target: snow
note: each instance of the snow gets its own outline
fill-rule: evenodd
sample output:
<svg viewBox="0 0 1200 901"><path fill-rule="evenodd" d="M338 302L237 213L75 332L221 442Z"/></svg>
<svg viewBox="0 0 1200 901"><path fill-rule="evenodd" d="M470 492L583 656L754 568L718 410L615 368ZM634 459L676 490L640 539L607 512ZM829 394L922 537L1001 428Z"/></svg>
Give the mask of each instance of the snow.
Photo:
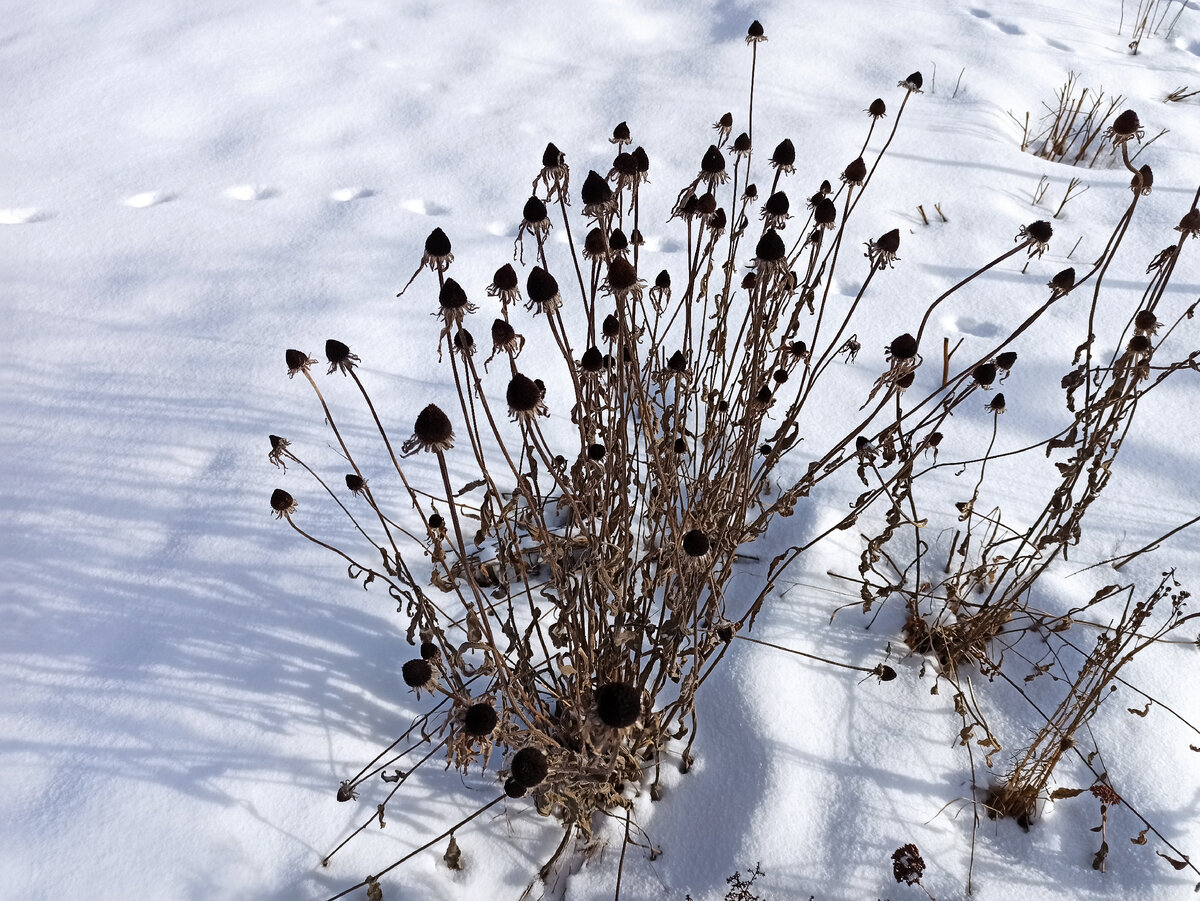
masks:
<svg viewBox="0 0 1200 901"><path fill-rule="evenodd" d="M396 300L435 225L454 239L457 277L475 298L510 251L522 205L548 139L563 147L578 179L612 159L611 127L625 119L653 161L646 208L665 211L693 170L724 110L744 119L750 53L742 39L751 18L764 22L755 99L756 150L792 137L800 162L793 184L814 187L858 154L873 97L898 105L897 80L921 69L927 94L914 97L858 219L904 236L849 382L860 395L876 376L883 344L915 324L931 297L1009 247L1019 225L1049 215L1074 175L1090 188L1066 207L1050 252L1023 274L1018 257L939 308L929 328L979 355L1032 309L1053 272L1094 260L1130 194L1122 168L1071 169L1019 151L1020 131L1006 113L1037 115L1071 70L1137 109L1150 135L1170 130L1142 154L1156 174L1109 284L1136 299L1146 266L1188 207L1200 173L1200 99L1163 103L1175 87L1200 88L1200 6L1189 0L1171 37L1147 36L1134 57L1117 31L1121 2L1049 3L1029 0L695 3L616 0L584 4L383 3L372 0L10 3L1 19L0 265L2 461L0 700L0 894L12 898L324 898L384 867L495 796L495 785L424 768L404 801L322 870L320 861L376 804L338 805L337 784L386 747L424 707L397 678L407 651L388 598L348 584L338 563L273 520L266 499L283 477L266 460L268 433L282 434L336 468L331 442L305 384L287 380L282 351L340 337L357 353L387 417L406 424L425 403L453 398L453 384L432 364L437 336L427 279ZM873 667L890 643L900 678L887 685L741 641L702 694L694 771L670 774L662 804L639 798L636 815L662 856L628 848L621 891L625 898L722 898L728 874L762 863L765 898L923 898L891 878L890 852L911 840L930 863L923 882L941 900L964 897L971 850L970 771L951 704L900 650L900 617L887 611L868 632L855 597L825 571L853 572L860 547L855 532L837 533L786 576L787 590L759 620L754 637ZM975 898L1190 898L1195 879L1127 841L1142 827L1123 810L1111 813L1109 872L1092 871L1094 803L1054 803L1031 832L984 819L974 850ZM1147 402L1077 557L1079 568L1143 545L1197 511L1196 375L1184 372ZM1197 737L1158 709L1146 721L1125 714L1126 694L1095 721L1113 783L1181 850L1200 854L1200 757L1186 748ZM515 898L556 846L557 829L517 802L489 812L460 833L465 870L446 870L440 844L384 878L385 898ZM996 449L1018 448L1053 432L1081 304L1063 304L1022 338ZM1152 648L1126 678L1198 723L1195 646ZM555 875L547 895L574 900L612 897L624 820L609 823L607 847ZM1187 531L1122 571L1147 592L1167 565L1196 591L1200 548ZM1004 685L976 685L1015 752L1027 714ZM683 245L664 215L645 224L647 272L679 259ZM777 522L783 547L838 520L845 508L821 499L801 516ZM1167 296L1177 309L1200 297L1199 245L1190 241ZM1103 567L1046 587L1066 604L1085 599L1114 575ZM1018 515L1034 502L1026 461L1009 468L1003 504ZM982 450L992 425L984 413L955 422L957 445ZM352 407L352 387L329 381L334 412ZM836 290L852 296L862 270L844 266ZM1039 209L1029 199L1043 173L1051 185ZM946 497L959 500L963 482L943 473ZM920 223L938 202L950 222Z"/></svg>

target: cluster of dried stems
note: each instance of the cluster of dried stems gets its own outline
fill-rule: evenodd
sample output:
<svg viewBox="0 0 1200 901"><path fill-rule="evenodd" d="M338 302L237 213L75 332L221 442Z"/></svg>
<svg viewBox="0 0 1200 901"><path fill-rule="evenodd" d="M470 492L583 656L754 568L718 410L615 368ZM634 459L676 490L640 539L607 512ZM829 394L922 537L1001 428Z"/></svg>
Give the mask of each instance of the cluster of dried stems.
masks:
<svg viewBox="0 0 1200 901"><path fill-rule="evenodd" d="M1015 255L1041 256L1053 231L1043 220L1026 225L1009 245L930 303L917 329L890 342L877 378L832 441L804 443L806 466L783 467L803 439L830 431L813 410L839 361L852 362L861 349L853 326L871 286L892 280L901 235L894 229L856 246L847 228L923 79L917 72L902 80L894 112L879 98L869 105L864 141L838 179L793 188L796 151L785 139L760 170L753 140L754 68L763 28L755 21L746 37L752 54L747 128L736 136L731 114L722 115L693 180L680 188L668 216L686 236L686 268L649 277L641 267L640 193L651 164L623 122L612 132L616 155L608 172L575 173L556 146L548 144L523 212L513 257L531 257L524 278L506 262L486 289L497 311L486 350L469 331L478 308L454 277L452 242L435 228L412 280L441 321L438 354L458 402L411 411L412 436L398 442L388 431L348 345L327 341L328 374L350 379L383 453L350 447L362 430L333 416L306 352L287 351L288 372L311 385L349 471L335 491L284 437L271 436L271 462L303 469L350 521L357 545L321 535L322 519L296 512L311 501L276 489L271 507L296 532L342 558L351 578L386 590L397 604L413 652L399 674L430 706L405 733L338 788L338 800L351 801L368 781L391 784L359 827L323 860L384 816L392 797L422 764L438 761L496 785L497 796L405 857L334 897L363 888L381 898L379 876L448 837L447 864L458 862L457 830L499 804L529 804L562 825L562 841L540 874L543 880L575 840L587 845L603 815L624 820L621 863L631 839L633 796L644 787L657 800L661 767L673 759L686 772L698 727L696 696L735 639L742 639L788 566L829 534L853 527L878 501L887 527L868 543L860 573L865 607L893 595L906 598L912 649L935 655L952 683L962 663L994 669L995 643L1064 626L1031 612L1024 599L1051 559L1079 537L1079 520L1108 478L1108 468L1140 398L1194 358L1166 365L1155 359L1158 303L1192 222L1160 258L1128 348L1104 364L1084 341L1067 387L1078 411L1073 427L1046 446L1069 450L1061 484L1038 521L1018 534L980 508L986 455L944 578L932 572L914 483L936 463L942 428L956 409L978 400L1016 360L1006 348L1063 297L1092 281L1094 320L1101 281L1152 174L1129 163L1127 144L1142 133L1132 112L1119 117L1108 135L1133 173L1134 198L1095 269L1078 281L1069 270L1054 278L1048 299L998 346L918 399L909 400L934 309L971 281ZM739 554L825 481L855 471L864 485L841 522L774 557L756 594L728 592ZM1079 679L1092 710L1153 610L1152 602L1130 610ZM862 285L848 305L830 294L836 272L860 268ZM905 528L913 530L912 563L898 568L887 545ZM1016 771L1008 784L1044 787L1042 763ZM1047 728L1072 735L1080 725L1069 710L1047 718ZM895 670L828 661L888 681ZM960 690L964 723L987 726ZM557 391L571 398L569 409L551 409ZM887 131L876 153L867 152L876 129ZM998 418L1005 400L994 393L988 407ZM387 471L367 471L366 459L384 460ZM548 351L527 364L534 343ZM566 246L548 240L561 227Z"/></svg>
<svg viewBox="0 0 1200 901"><path fill-rule="evenodd" d="M1148 35L1156 36L1162 33L1164 38L1169 40L1180 18L1189 5L1188 0L1137 0L1136 9L1132 10L1130 19L1131 37L1128 47L1131 54L1136 55L1139 51L1141 41ZM1118 29L1118 33L1124 32L1126 21L1126 11L1125 0L1122 0ZM1166 32L1161 31L1166 24Z"/></svg>

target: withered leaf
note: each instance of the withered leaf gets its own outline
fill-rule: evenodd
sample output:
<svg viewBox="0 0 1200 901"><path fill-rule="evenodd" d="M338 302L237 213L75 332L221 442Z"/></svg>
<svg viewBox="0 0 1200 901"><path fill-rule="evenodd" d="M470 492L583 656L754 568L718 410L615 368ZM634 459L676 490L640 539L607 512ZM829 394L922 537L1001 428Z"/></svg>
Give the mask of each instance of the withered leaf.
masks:
<svg viewBox="0 0 1200 901"><path fill-rule="evenodd" d="M1182 860L1178 860L1156 850L1156 855L1161 857L1170 863L1175 870L1182 870L1188 866L1188 861L1186 858Z"/></svg>
<svg viewBox="0 0 1200 901"><path fill-rule="evenodd" d="M450 870L461 870L463 867L461 860L461 851L457 843L455 836L451 835L448 847L442 858Z"/></svg>
<svg viewBox="0 0 1200 901"><path fill-rule="evenodd" d="M1151 705L1148 701L1143 709L1139 710L1135 708L1127 708L1128 712L1140 717L1146 717Z"/></svg>
<svg viewBox="0 0 1200 901"><path fill-rule="evenodd" d="M1050 796L1051 800L1056 800L1072 798L1077 796L1082 793L1084 789L1063 788L1054 789Z"/></svg>
<svg viewBox="0 0 1200 901"><path fill-rule="evenodd" d="M1138 845L1145 845L1147 842L1147 835L1148 829L1142 829L1139 833L1137 837L1130 839L1131 843Z"/></svg>

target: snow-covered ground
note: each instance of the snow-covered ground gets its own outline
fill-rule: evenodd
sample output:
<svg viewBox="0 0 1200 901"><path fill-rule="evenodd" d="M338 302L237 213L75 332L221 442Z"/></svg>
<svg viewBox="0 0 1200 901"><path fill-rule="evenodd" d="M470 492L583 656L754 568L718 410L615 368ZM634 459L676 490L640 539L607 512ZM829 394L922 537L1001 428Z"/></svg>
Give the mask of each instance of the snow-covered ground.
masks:
<svg viewBox="0 0 1200 901"><path fill-rule="evenodd" d="M306 386L286 380L284 348L317 352L329 336L351 345L388 415L399 424L453 389L433 363L437 332L427 285L395 300L435 225L453 237L457 276L476 296L505 259L546 141L556 141L578 174L610 166L612 126L625 119L651 156L647 272L679 259L678 229L664 222L675 193L690 179L720 113L744 114L750 69L745 27L759 18L770 40L759 48L754 130L759 148L790 136L798 149L797 198L857 156L873 97L899 103L896 82L919 68L926 76L859 216L877 234L899 227L904 243L858 365L868 386L885 345L953 281L1010 247L1018 226L1051 215L1073 175L1089 188L1064 209L1050 253L1023 272L1014 258L939 310L932 326L972 352L1032 307L1051 273L1093 260L1130 196L1120 168L1071 169L1022 152L1013 114L1039 113L1072 71L1138 110L1149 136L1170 129L1141 155L1156 173L1109 283L1135 295L1200 184L1200 98L1162 102L1177 87L1200 88L1200 5L1188 0L1171 35L1148 36L1131 56L1118 2L807 0L803 2L385 3L378 0L34 2L0 3L0 251L3 630L0 634L0 897L16 899L322 898L416 848L493 795L494 788L432 772L324 871L319 861L369 809L335 801L336 786L400 733L421 706L397 676L407 651L389 599L349 584L338 563L273 520L266 500L282 476L266 461L268 432L322 449L330 442ZM925 897L891 878L891 851L915 841L929 865L923 883L941 900L964 897L971 850L970 769L948 697L931 695L919 661L892 656L901 678L885 685L742 642L704 691L697 768L671 778L662 804L638 804L641 823L662 856L629 848L623 898L723 898L726 875L761 861L765 897L827 900ZM1084 798L1052 805L1031 832L983 820L973 856L978 899L1191 898L1196 876L1127 841L1142 827L1120 807L1111 812L1108 873L1092 871L1097 805ZM1078 556L1079 567L1140 546L1198 512L1196 374L1183 373L1148 401ZM1093 723L1113 783L1185 853L1200 854L1200 757L1195 733L1158 711L1132 718L1133 694ZM556 829L518 802L463 829L464 870L452 874L432 849L383 881L385 898L515 898L557 843ZM825 570L853 571L860 545L848 531L789 573L790 588L759 621L756 637L871 666L899 642L899 621L883 616L869 632L847 593ZM1064 307L1021 339L998 448L1044 439L1063 412L1058 380L1068 367L1082 306ZM1196 647L1153 648L1128 677L1194 723L1200 721ZM608 848L558 874L550 897L611 898L623 823L613 823ZM1200 547L1189 532L1122 571L1146 592L1169 565L1192 591L1200 587ZM1189 242L1167 298L1178 309L1200 298L1200 242ZM1001 684L978 686L1016 750L1024 736ZM1099 569L1051 586L1065 598L1085 597L1113 576ZM844 514L817 504L779 529L813 529ZM991 420L962 421L962 444L981 451ZM1028 485L1019 470L1004 501L1020 510ZM916 206L940 204L949 221L923 225ZM1196 346L1195 325L1185 323L1177 357ZM1042 174L1050 185L1040 208L1030 202Z"/></svg>

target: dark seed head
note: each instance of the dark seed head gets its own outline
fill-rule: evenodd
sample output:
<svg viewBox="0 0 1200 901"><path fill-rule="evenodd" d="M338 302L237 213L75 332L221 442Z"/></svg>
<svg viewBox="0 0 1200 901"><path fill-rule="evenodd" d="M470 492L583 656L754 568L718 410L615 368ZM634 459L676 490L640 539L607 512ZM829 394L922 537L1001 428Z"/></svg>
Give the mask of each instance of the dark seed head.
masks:
<svg viewBox="0 0 1200 901"><path fill-rule="evenodd" d="M426 240L424 245L426 254L432 257L443 257L448 256L451 252L451 243L449 238L440 227L435 227Z"/></svg>
<svg viewBox="0 0 1200 901"><path fill-rule="evenodd" d="M619 335L620 329L619 321L614 315L610 314L605 317L602 323L602 333L606 339L614 339Z"/></svg>
<svg viewBox="0 0 1200 901"><path fill-rule="evenodd" d="M995 381L997 374L997 367L995 363L989 362L985 362L975 367L972 373L975 382L982 387L988 387Z"/></svg>
<svg viewBox="0 0 1200 901"><path fill-rule="evenodd" d="M494 320L491 329L491 334L494 346L503 347L515 339L515 331L509 322L498 318Z"/></svg>
<svg viewBox="0 0 1200 901"><path fill-rule="evenodd" d="M717 125L718 128L727 129L731 129L733 124L733 117L731 112L726 112L719 118Z"/></svg>
<svg viewBox="0 0 1200 901"><path fill-rule="evenodd" d="M861 156L850 163L843 172L843 180L850 184L861 185L867 174L866 164Z"/></svg>
<svg viewBox="0 0 1200 901"><path fill-rule="evenodd" d="M789 377L789 374L786 369L777 369L773 374L773 380L778 384L782 384L788 381Z"/></svg>
<svg viewBox="0 0 1200 901"><path fill-rule="evenodd" d="M1074 287L1075 279L1075 270L1072 268L1068 268L1061 271L1054 276L1048 284L1051 289L1064 293L1068 292Z"/></svg>
<svg viewBox="0 0 1200 901"><path fill-rule="evenodd" d="M1134 136L1141 127L1138 115L1135 111L1130 109L1124 111L1118 115L1111 126L1113 134L1117 136L1126 138Z"/></svg>
<svg viewBox="0 0 1200 901"><path fill-rule="evenodd" d="M606 254L608 249L605 240L603 232L598 227L594 227L589 231L585 237L584 246L584 252L586 256L593 257L600 257Z"/></svg>
<svg viewBox="0 0 1200 901"><path fill-rule="evenodd" d="M481 702L472 705L466 709L463 719L463 729L469 735L475 737L482 737L491 733L498 723L498 715L492 704Z"/></svg>
<svg viewBox="0 0 1200 901"><path fill-rule="evenodd" d="M897 386L902 390L906 390L912 386L915 380L915 371L909 371L899 378L896 382Z"/></svg>
<svg viewBox="0 0 1200 901"><path fill-rule="evenodd" d="M646 173L649 168L649 162L648 157L643 147L639 146L632 153L636 166L638 174Z"/></svg>
<svg viewBox="0 0 1200 901"><path fill-rule="evenodd" d="M402 667L402 676L405 684L412 688L426 685L433 679L433 667L425 658L414 658L405 662Z"/></svg>
<svg viewBox="0 0 1200 901"><path fill-rule="evenodd" d="M547 144L542 156L542 166L548 168L553 168L565 164L565 159L563 154L553 142Z"/></svg>
<svg viewBox="0 0 1200 901"><path fill-rule="evenodd" d="M935 448L939 446L944 436L942 433L936 431L931 433L928 440L929 445Z"/></svg>
<svg viewBox="0 0 1200 901"><path fill-rule="evenodd" d="M603 356L598 347L592 346L585 351L581 359L580 364L581 368L587 372L593 373L601 371L604 365Z"/></svg>
<svg viewBox="0 0 1200 901"><path fill-rule="evenodd" d="M506 393L506 400L511 411L518 413L527 413L536 410L542 399L542 395L534 381L520 373L516 373L510 381Z"/></svg>
<svg viewBox="0 0 1200 901"><path fill-rule="evenodd" d="M888 665L881 664L877 669L877 673L880 681L885 682L894 680L897 676L896 670Z"/></svg>
<svg viewBox="0 0 1200 901"><path fill-rule="evenodd" d="M921 74L919 71L915 71L908 76L904 81L905 84L912 85L915 89L920 90L923 85L923 79Z"/></svg>
<svg viewBox="0 0 1200 901"><path fill-rule="evenodd" d="M669 272L665 269L660 271L655 280L655 286L664 289L670 288L671 284L671 280Z"/></svg>
<svg viewBox="0 0 1200 901"><path fill-rule="evenodd" d="M1138 335L1132 337L1128 344L1128 349L1131 354L1140 355L1150 352L1152 345L1150 339L1145 335Z"/></svg>
<svg viewBox="0 0 1200 901"><path fill-rule="evenodd" d="M553 301L559 292L559 287L555 278L539 266L534 266L527 280L527 295L532 302L539 305Z"/></svg>
<svg viewBox="0 0 1200 901"><path fill-rule="evenodd" d="M1053 233L1052 225L1048 221L1042 220L1038 220L1026 226L1026 235L1037 243L1044 244L1049 242Z"/></svg>
<svg viewBox="0 0 1200 901"><path fill-rule="evenodd" d="M607 280L609 288L617 292L624 292L634 287L638 281L636 271L631 263L623 257L617 257L609 264Z"/></svg>
<svg viewBox="0 0 1200 901"><path fill-rule="evenodd" d="M1157 328L1158 324L1157 318L1153 312L1149 310L1142 310L1137 313L1134 320L1135 329L1139 331L1148 332L1153 331Z"/></svg>
<svg viewBox="0 0 1200 901"><path fill-rule="evenodd" d="M794 166L796 155L794 144L790 139L784 139L776 147L771 157L771 163L777 168L790 167Z"/></svg>
<svg viewBox="0 0 1200 901"><path fill-rule="evenodd" d="M455 334L453 340L454 347L458 350L467 353L474 352L475 344L472 334L466 328L460 328Z"/></svg>
<svg viewBox="0 0 1200 901"><path fill-rule="evenodd" d="M548 765L545 755L540 749L533 747L527 747L518 751L514 756L510 765L511 778L524 788L532 788L539 784L545 779L548 772Z"/></svg>
<svg viewBox="0 0 1200 901"><path fill-rule="evenodd" d="M524 221L533 224L540 223L548 219L547 209L543 201L535 196L531 196L525 203L522 214Z"/></svg>
<svg viewBox="0 0 1200 901"><path fill-rule="evenodd" d="M289 372L296 372L306 368L312 361L305 353L295 349L288 349L285 353L285 359Z"/></svg>
<svg viewBox="0 0 1200 901"><path fill-rule="evenodd" d="M742 154L747 153L752 149L751 140L748 134L743 132L734 140L733 147L734 151Z"/></svg>
<svg viewBox="0 0 1200 901"><path fill-rule="evenodd" d="M670 371L680 373L684 372L687 367L687 360L682 351L677 349L667 361L667 367Z"/></svg>
<svg viewBox="0 0 1200 901"><path fill-rule="evenodd" d="M612 192L606 180L594 170L590 170L581 189L581 198L585 206L607 204L612 196Z"/></svg>
<svg viewBox="0 0 1200 901"><path fill-rule="evenodd" d="M772 448L770 444L763 443L758 449L758 454L764 457L769 457L772 452Z"/></svg>
<svg viewBox="0 0 1200 901"><path fill-rule="evenodd" d="M723 155L715 145L710 145L703 157L700 168L703 173L713 175L721 173L725 171L725 161Z"/></svg>
<svg viewBox="0 0 1200 901"><path fill-rule="evenodd" d="M1005 412L1006 406L1005 398L1003 393L997 393L990 403L987 406L987 410L996 414L1001 414Z"/></svg>
<svg viewBox="0 0 1200 901"><path fill-rule="evenodd" d="M621 682L609 682L597 687L594 696L597 715L604 724L615 729L625 728L634 724L641 714L641 702L640 691L636 686Z"/></svg>
<svg viewBox="0 0 1200 901"><path fill-rule="evenodd" d="M704 216L711 216L716 211L717 203L715 195L710 192L706 192L697 199L697 212Z"/></svg>
<svg viewBox="0 0 1200 901"><path fill-rule="evenodd" d="M764 36L764 28L758 20L754 20L750 25L747 32L747 37L752 38L760 38Z"/></svg>
<svg viewBox="0 0 1200 901"><path fill-rule="evenodd" d="M836 221L836 208L832 200L827 197L823 197L814 209L814 221L819 226L830 226Z"/></svg>
<svg viewBox="0 0 1200 901"><path fill-rule="evenodd" d="M357 494L365 488L366 482L360 475L353 473L345 474L345 483L347 487L352 493Z"/></svg>
<svg viewBox="0 0 1200 901"><path fill-rule="evenodd" d="M759 261L776 262L783 260L786 254L786 249L782 239L775 230L769 228L757 242L755 256Z"/></svg>
<svg viewBox="0 0 1200 901"><path fill-rule="evenodd" d="M694 529L685 533L682 538L682 546L685 553L689 556L694 558L703 556L709 552L710 546L710 539L704 532L698 529Z"/></svg>
<svg viewBox="0 0 1200 901"><path fill-rule="evenodd" d="M900 240L899 229L893 229L880 237L877 242L878 249L886 253L894 254L898 251Z"/></svg>
<svg viewBox="0 0 1200 901"><path fill-rule="evenodd" d="M504 782L504 792L507 797L515 799L522 797L526 794L527 789L514 778L510 777Z"/></svg>
<svg viewBox="0 0 1200 901"><path fill-rule="evenodd" d="M618 174L625 176L632 176L636 174L637 170L637 166L632 153L621 151L614 159L612 167Z"/></svg>
<svg viewBox="0 0 1200 901"><path fill-rule="evenodd" d="M448 310L454 310L464 308L468 303L468 299L462 287L452 278L447 278L439 291L439 303L442 308Z"/></svg>
<svg viewBox="0 0 1200 901"><path fill-rule="evenodd" d="M908 360L912 359L916 356L918 348L917 342L914 336L909 333L904 333L896 338L889 344L888 349L890 355L893 359L902 360Z"/></svg>
<svg viewBox="0 0 1200 901"><path fill-rule="evenodd" d="M435 512L428 517L428 524L431 529L437 530L445 527L445 521L443 516ZM432 647L435 651L437 646L426 643L422 645L422 656L426 656L425 651L427 646Z"/></svg>
<svg viewBox="0 0 1200 901"><path fill-rule="evenodd" d="M625 121L621 121L614 129L612 135L612 143L629 143L631 140L630 130L628 125Z"/></svg>
<svg viewBox="0 0 1200 901"><path fill-rule="evenodd" d="M435 447L445 445L453 440L454 434L450 421L444 412L435 404L429 404L418 414L414 427L414 434L422 446Z"/></svg>
<svg viewBox="0 0 1200 901"><path fill-rule="evenodd" d="M493 286L500 291L511 291L517 289L519 283L517 273L512 265L506 263L495 271L492 282Z"/></svg>
<svg viewBox="0 0 1200 901"><path fill-rule="evenodd" d="M270 502L272 508L276 513L281 514L290 513L296 506L293 498L289 493L282 489L275 489L271 495Z"/></svg>
<svg viewBox="0 0 1200 901"><path fill-rule="evenodd" d="M749 201L755 200L758 196L756 184L752 183L748 183L744 190L744 197Z"/></svg>
<svg viewBox="0 0 1200 901"><path fill-rule="evenodd" d="M826 179L821 182L819 189L819 193L823 196L830 194L832 190L832 187L829 181Z"/></svg>
<svg viewBox="0 0 1200 901"><path fill-rule="evenodd" d="M710 228L716 232L722 232L726 229L727 223L726 214L724 208L719 208L712 216L710 222Z"/></svg>
<svg viewBox="0 0 1200 901"><path fill-rule="evenodd" d="M611 231L609 238L609 246L611 250L620 252L627 250L629 243L624 233L618 228Z"/></svg>
<svg viewBox="0 0 1200 901"><path fill-rule="evenodd" d="M332 366L336 366L354 362L353 357L348 346L340 341L333 339L328 339L325 346L325 352L329 362Z"/></svg>
<svg viewBox="0 0 1200 901"><path fill-rule="evenodd" d="M1190 233L1194 235L1200 230L1200 208L1193 207L1190 211L1183 216L1176 229L1186 234Z"/></svg>
<svg viewBox="0 0 1200 901"><path fill-rule="evenodd" d="M790 343L788 350L792 357L796 359L801 359L807 355L808 350L805 342L801 340L797 340Z"/></svg>
<svg viewBox="0 0 1200 901"><path fill-rule="evenodd" d="M639 247L644 245L645 241L643 236L639 229L636 228L631 231L629 239L629 243L635 247Z"/></svg>
<svg viewBox="0 0 1200 901"><path fill-rule="evenodd" d="M596 462L601 462L604 458L606 453L606 449L604 445L599 443L593 443L588 446L587 451L587 455L589 459Z"/></svg>
<svg viewBox="0 0 1200 901"><path fill-rule="evenodd" d="M872 117L877 118L883 117L886 113L886 105L882 98L877 98L869 105L868 112Z"/></svg>
<svg viewBox="0 0 1200 901"><path fill-rule="evenodd" d="M1154 179L1152 170L1149 165L1143 165L1139 170L1138 174L1131 179L1131 188L1144 192L1149 192L1152 188Z"/></svg>
<svg viewBox="0 0 1200 901"><path fill-rule="evenodd" d="M770 215L775 216L780 216L787 215L790 208L790 204L787 196L784 191L778 191L769 197L764 207L765 211Z"/></svg>
<svg viewBox="0 0 1200 901"><path fill-rule="evenodd" d="M997 367L1006 371L1011 370L1018 357L1017 353L1013 351L1005 351L998 355L995 361Z"/></svg>
<svg viewBox="0 0 1200 901"><path fill-rule="evenodd" d="M687 444L684 438L678 438L674 440L673 447L674 453L682 455L687 453Z"/></svg>

